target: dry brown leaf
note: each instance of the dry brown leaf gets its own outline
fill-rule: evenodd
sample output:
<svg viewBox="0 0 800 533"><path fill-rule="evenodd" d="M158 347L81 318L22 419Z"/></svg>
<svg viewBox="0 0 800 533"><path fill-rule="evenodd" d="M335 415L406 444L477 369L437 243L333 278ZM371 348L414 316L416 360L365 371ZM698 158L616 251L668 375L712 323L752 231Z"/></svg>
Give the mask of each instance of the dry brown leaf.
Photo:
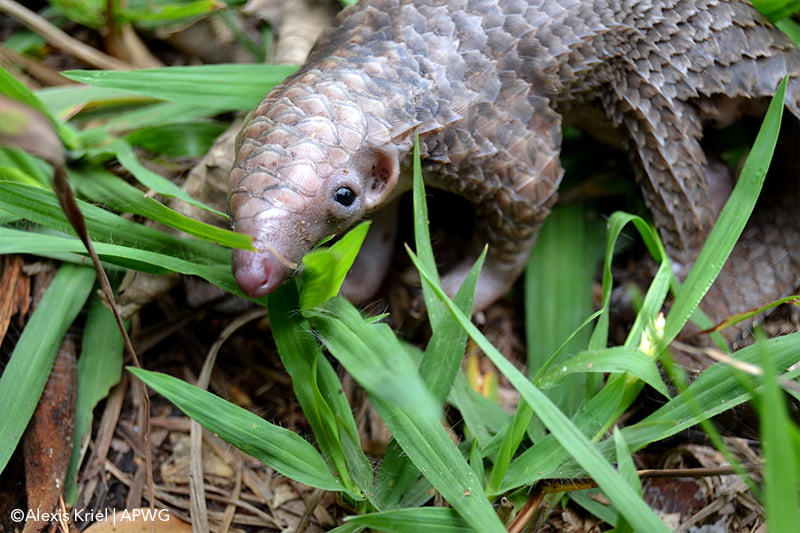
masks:
<svg viewBox="0 0 800 533"><path fill-rule="evenodd" d="M84 533L192 533L191 525L175 517L166 509L136 508L118 511L104 520L96 522L86 529Z"/></svg>
<svg viewBox="0 0 800 533"><path fill-rule="evenodd" d="M74 429L75 390L76 378L76 350L74 341L67 335L58 352L50 375L35 412L25 433L23 441L27 500L29 508L48 513L55 510L63 491L64 481L72 450L72 436ZM23 531L28 532L40 531L48 525L47 520L37 521L32 520L27 522Z"/></svg>
<svg viewBox="0 0 800 533"><path fill-rule="evenodd" d="M2 269L0 269L0 343L4 338L13 315L23 317L27 314L30 304L30 279L22 270L23 261L20 255L7 255L2 258Z"/></svg>

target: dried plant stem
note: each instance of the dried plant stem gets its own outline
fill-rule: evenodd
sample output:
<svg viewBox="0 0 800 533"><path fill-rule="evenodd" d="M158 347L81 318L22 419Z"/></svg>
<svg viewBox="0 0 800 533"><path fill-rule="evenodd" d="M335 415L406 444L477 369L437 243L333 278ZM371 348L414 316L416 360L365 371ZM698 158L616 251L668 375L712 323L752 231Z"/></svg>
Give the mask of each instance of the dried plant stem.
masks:
<svg viewBox="0 0 800 533"><path fill-rule="evenodd" d="M107 70L130 70L132 66L126 63L93 48L70 36L34 12L12 0L0 0L0 11L15 19L45 39L54 46L94 67Z"/></svg>

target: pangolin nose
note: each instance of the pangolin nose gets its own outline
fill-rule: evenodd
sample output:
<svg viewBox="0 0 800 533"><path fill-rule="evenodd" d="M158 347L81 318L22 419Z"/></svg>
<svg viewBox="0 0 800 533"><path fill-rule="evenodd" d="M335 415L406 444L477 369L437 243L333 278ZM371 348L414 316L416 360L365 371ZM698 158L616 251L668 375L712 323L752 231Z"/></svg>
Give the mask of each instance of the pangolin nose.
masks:
<svg viewBox="0 0 800 533"><path fill-rule="evenodd" d="M251 297L258 298L271 293L279 287L288 274L287 268L275 259L271 254L238 250L234 250L233 255L233 261L232 265L234 277L240 288Z"/></svg>

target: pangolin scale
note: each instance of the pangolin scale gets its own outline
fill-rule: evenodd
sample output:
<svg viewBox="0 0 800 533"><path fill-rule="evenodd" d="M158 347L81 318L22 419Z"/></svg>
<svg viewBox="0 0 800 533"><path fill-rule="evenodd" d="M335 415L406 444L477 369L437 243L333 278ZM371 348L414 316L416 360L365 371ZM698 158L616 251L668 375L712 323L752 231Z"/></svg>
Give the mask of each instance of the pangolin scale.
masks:
<svg viewBox="0 0 800 533"><path fill-rule="evenodd" d="M553 204L563 172L559 160L562 126L600 114L629 152L647 202L672 258L678 263L691 262L711 228L718 210L711 191L720 188L700 143L705 124L723 126L763 104L786 75L790 76L785 107L800 118L800 50L747 2L731 0L365 0L343 11L314 48L305 66L268 94L250 115L238 138L236 159L230 178L230 204L235 229L252 236L258 252L234 251L234 273L238 283L252 297L273 291L321 238L342 231L389 204L409 186L407 169L415 133L419 133L426 183L465 197L475 208L477 223L472 249L465 251L463 262L444 276L445 288L453 292L485 243L490 249L476 292L476 309L487 306L507 289L523 268L540 225ZM740 277L738 284L715 295L716 315L754 306L791 288L800 275L800 207L786 200L765 216L770 226L749 229L757 245L739 246L726 269ZM380 283L389 251L378 253L357 283L365 298ZM797 171L786 180L788 188L798 188Z"/></svg>

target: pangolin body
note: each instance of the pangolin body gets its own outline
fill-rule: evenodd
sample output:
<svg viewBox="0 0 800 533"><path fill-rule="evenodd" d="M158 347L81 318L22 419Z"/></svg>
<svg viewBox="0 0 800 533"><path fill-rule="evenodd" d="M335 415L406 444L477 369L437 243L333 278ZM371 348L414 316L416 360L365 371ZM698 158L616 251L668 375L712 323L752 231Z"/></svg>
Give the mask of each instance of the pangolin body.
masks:
<svg viewBox="0 0 800 533"><path fill-rule="evenodd" d="M600 111L628 149L647 202L673 258L690 261L715 221L708 162L700 144L704 123L728 124L756 100L772 95L784 75L790 77L785 106L800 118L800 51L747 2L732 0L365 0L341 12L334 25L318 42L305 66L268 94L249 118L239 136L230 183L230 204L235 229L252 236L258 252L234 251L234 273L238 283L252 297L273 291L320 239L344 230L388 203L409 186L405 170L417 132L427 184L461 195L475 206L477 221L473 247L444 279L445 288L453 292L485 243L490 249L476 292L476 308L485 307L507 289L522 270L540 225L554 201L562 173L559 156L563 123ZM779 273L767 272L786 288L800 273L800 252L796 249L780 254ZM797 213L777 245L797 238ZM382 267L376 266L371 284L380 280Z"/></svg>

